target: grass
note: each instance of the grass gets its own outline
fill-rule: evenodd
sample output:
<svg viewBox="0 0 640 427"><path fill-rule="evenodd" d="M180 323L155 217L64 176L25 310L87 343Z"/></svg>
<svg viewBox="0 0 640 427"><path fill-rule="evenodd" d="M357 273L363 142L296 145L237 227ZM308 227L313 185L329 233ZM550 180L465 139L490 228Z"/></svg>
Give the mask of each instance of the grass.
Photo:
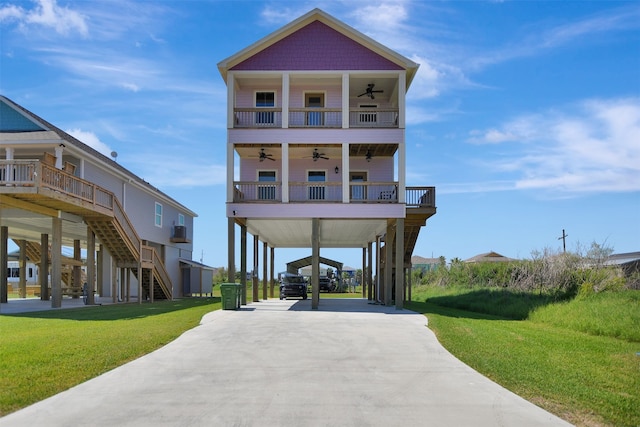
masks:
<svg viewBox="0 0 640 427"><path fill-rule="evenodd" d="M640 426L640 358L636 353L640 352L638 291L607 293L565 302L541 304L540 299L525 295L456 290L431 289L418 291L413 299L425 301L410 303L408 308L425 314L429 320L429 326L448 350L465 363L514 392L576 425L593 426L601 425ZM451 306L467 305L474 297L479 300L471 305L494 314L458 309ZM514 314L519 319L523 310L529 313L526 320L517 320L507 317L504 313L514 313L514 307L520 307ZM489 309L491 300L500 302Z"/></svg>
<svg viewBox="0 0 640 427"><path fill-rule="evenodd" d="M413 294L414 301L407 308L424 313L441 343L465 363L516 393L574 424L586 426L614 425L619 426L640 426L640 329L640 291L632 291L598 294L566 301L557 301L550 296L513 293L500 290L417 287ZM103 373L160 347L196 325L207 312L220 308L220 298L188 299L147 304L116 305L0 316L0 335L3 341L0 352L0 416L29 405ZM322 294L321 298L360 298L361 292L338 294Z"/></svg>
<svg viewBox="0 0 640 427"><path fill-rule="evenodd" d="M173 340L185 331L198 325L203 315L220 307L220 298L190 298L186 299L146 304L123 304L0 316L0 336L2 340L0 359L0 415L4 415L58 393L150 352Z"/></svg>

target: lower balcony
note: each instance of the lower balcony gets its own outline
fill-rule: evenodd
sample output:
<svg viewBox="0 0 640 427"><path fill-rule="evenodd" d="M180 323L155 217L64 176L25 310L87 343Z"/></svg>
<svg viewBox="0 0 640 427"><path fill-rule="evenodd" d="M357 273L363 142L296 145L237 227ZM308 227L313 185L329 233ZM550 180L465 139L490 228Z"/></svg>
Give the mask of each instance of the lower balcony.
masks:
<svg viewBox="0 0 640 427"><path fill-rule="evenodd" d="M236 181L234 185L234 203L319 203L323 202L332 203L343 203L343 187L341 183L294 182L288 182L288 200L284 200L282 182L273 182L265 183ZM398 182L360 182L350 184L348 197L349 203L398 203ZM424 187L407 187L405 191L405 203L407 207L435 207L435 187Z"/></svg>

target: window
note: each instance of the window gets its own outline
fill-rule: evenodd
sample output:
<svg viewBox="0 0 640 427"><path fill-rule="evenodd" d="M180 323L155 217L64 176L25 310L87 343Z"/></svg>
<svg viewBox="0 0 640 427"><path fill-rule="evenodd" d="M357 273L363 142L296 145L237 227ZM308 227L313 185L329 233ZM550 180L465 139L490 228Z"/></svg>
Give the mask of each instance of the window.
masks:
<svg viewBox="0 0 640 427"><path fill-rule="evenodd" d="M370 123L377 123L377 112L371 111L372 112L366 111L368 112L360 112L358 118L359 123L365 124ZM379 106L376 104L361 104L358 108L367 109L374 109Z"/></svg>
<svg viewBox="0 0 640 427"><path fill-rule="evenodd" d="M255 104L256 108L271 108L275 107L275 92L256 92ZM256 112L255 119L256 124L262 124L266 125L270 124L274 124L274 111L266 111L264 112Z"/></svg>
<svg viewBox="0 0 640 427"><path fill-rule="evenodd" d="M183 214L178 214L178 225L180 226L184 226L185 224L185 218Z"/></svg>
<svg viewBox="0 0 640 427"><path fill-rule="evenodd" d="M275 200L276 187L275 184L258 184L258 200ZM258 181L262 183L263 182L276 182L276 171L258 171Z"/></svg>
<svg viewBox="0 0 640 427"><path fill-rule="evenodd" d="M155 205L155 226L160 227L162 227L162 223L163 207L162 205L156 202Z"/></svg>
<svg viewBox="0 0 640 427"><path fill-rule="evenodd" d="M309 185L309 200L325 200L325 185ZM308 171L308 182L326 182L326 171Z"/></svg>

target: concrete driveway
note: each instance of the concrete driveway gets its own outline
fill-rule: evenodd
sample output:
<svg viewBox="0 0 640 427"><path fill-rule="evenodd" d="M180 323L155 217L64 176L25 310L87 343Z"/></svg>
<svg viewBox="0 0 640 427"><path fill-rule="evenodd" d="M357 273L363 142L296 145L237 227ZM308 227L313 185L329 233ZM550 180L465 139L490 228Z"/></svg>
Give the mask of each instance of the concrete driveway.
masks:
<svg viewBox="0 0 640 427"><path fill-rule="evenodd" d="M367 300L321 299L319 310L311 310L311 301L271 300L250 304L237 311L218 311L207 314L201 324L161 349L57 395L0 419L0 426L434 426L560 426L569 424L519 397L487 379L459 361L442 348L426 324L426 317L409 311L369 304Z"/></svg>

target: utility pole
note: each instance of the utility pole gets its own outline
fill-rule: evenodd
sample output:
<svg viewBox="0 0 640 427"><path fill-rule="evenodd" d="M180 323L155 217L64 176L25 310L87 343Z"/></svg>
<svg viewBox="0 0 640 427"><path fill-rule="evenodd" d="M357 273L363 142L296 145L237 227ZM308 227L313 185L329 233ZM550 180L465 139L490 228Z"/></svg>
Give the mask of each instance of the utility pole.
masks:
<svg viewBox="0 0 640 427"><path fill-rule="evenodd" d="M568 237L569 236L565 233L565 229L563 229L562 232L562 236L557 239L560 240L562 239L563 243L563 252L566 253L566 237Z"/></svg>

